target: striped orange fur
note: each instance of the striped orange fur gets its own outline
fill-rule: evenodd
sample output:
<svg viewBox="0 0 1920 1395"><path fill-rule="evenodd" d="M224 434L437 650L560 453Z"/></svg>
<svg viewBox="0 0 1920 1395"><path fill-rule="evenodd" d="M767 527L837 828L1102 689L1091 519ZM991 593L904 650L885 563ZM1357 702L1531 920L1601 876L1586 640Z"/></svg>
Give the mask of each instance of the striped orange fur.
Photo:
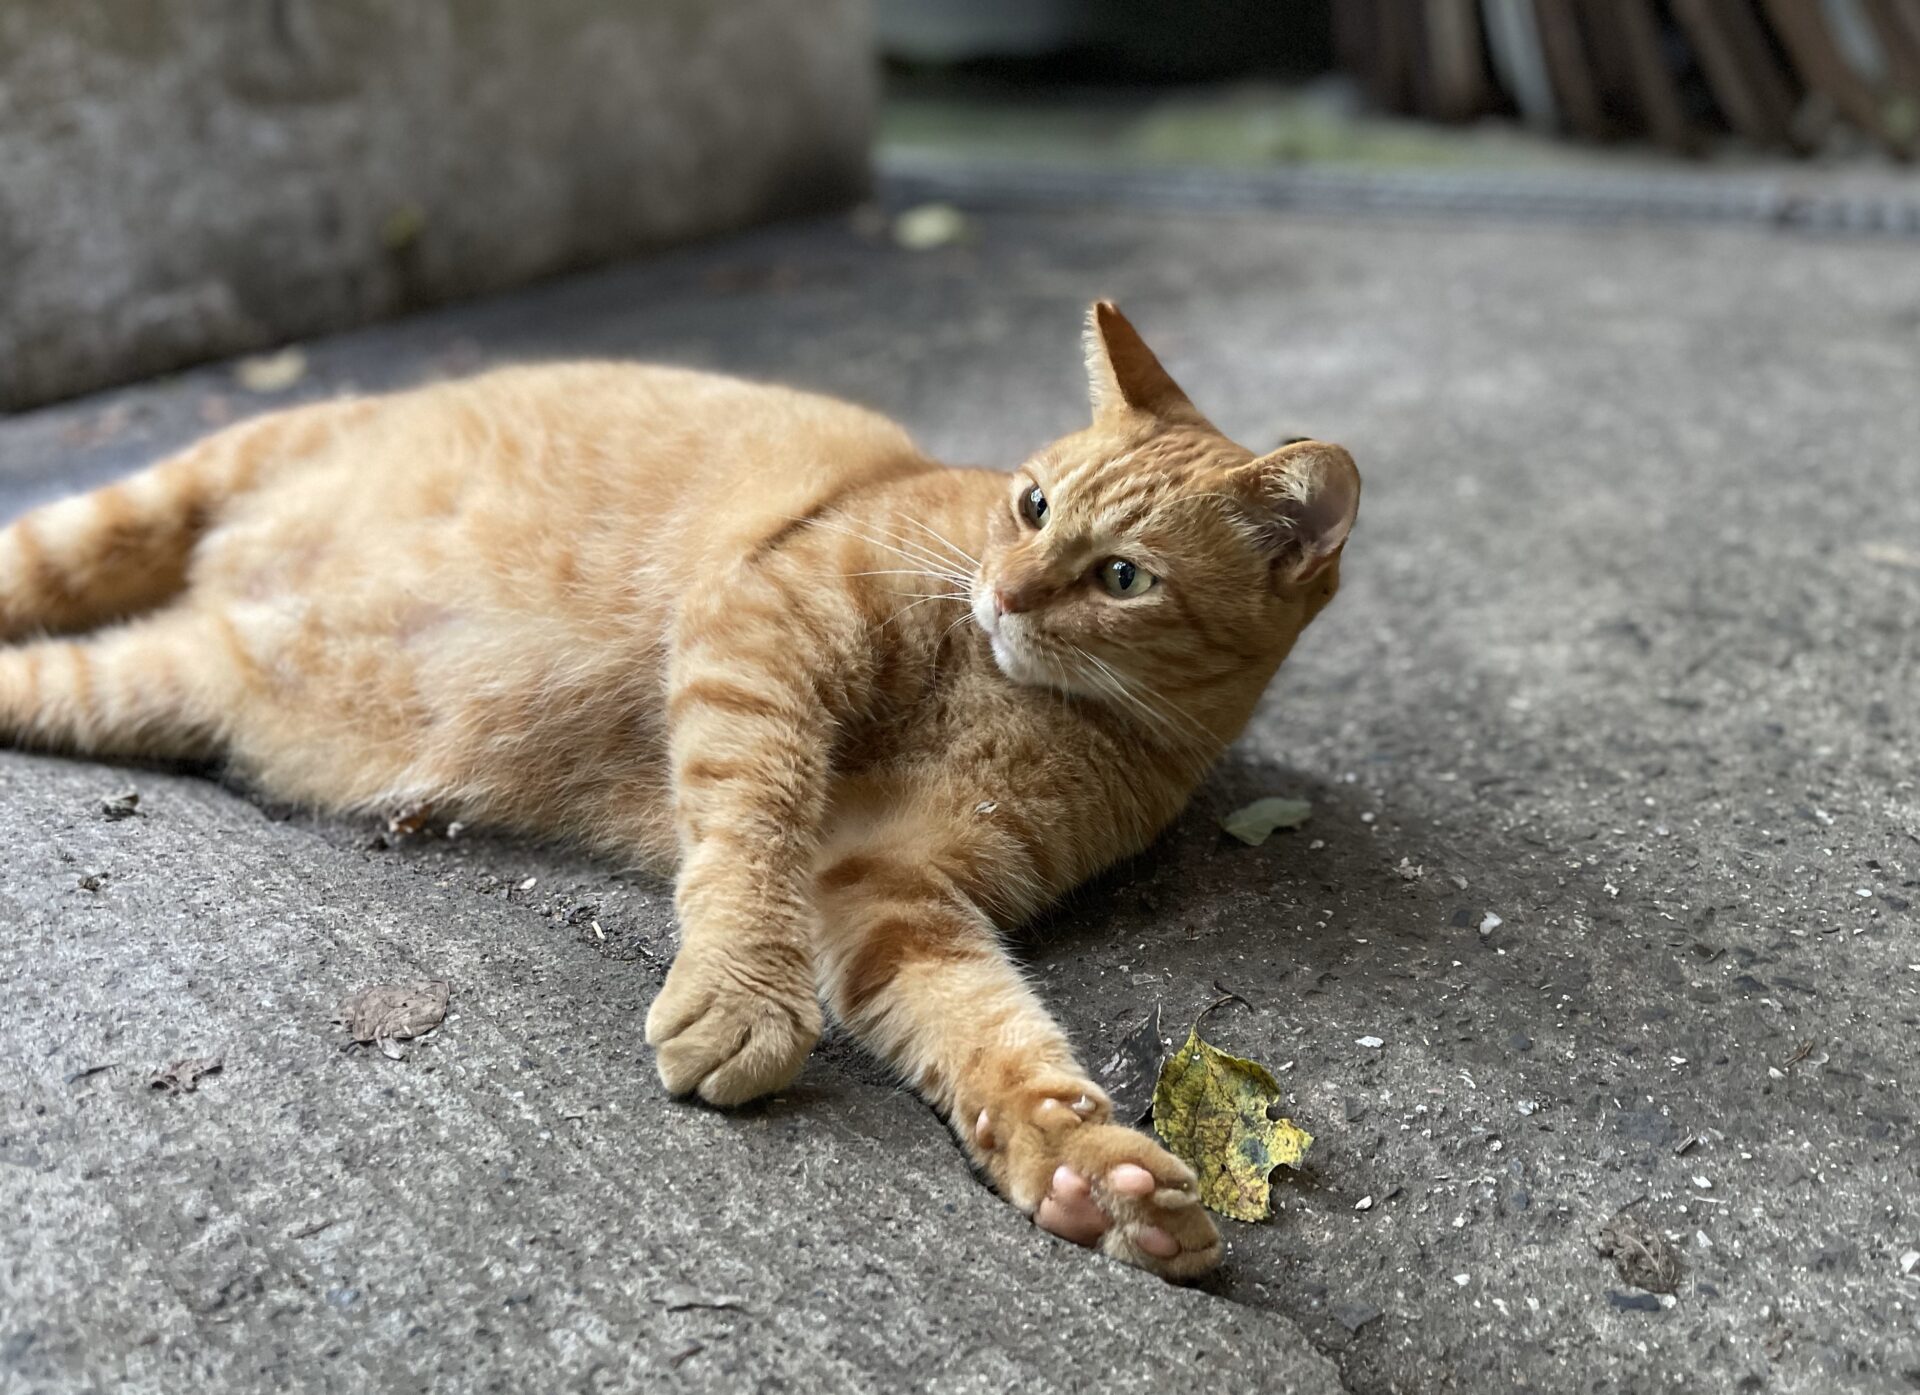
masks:
<svg viewBox="0 0 1920 1395"><path fill-rule="evenodd" d="M369 812L424 801L455 817L576 838L675 873L681 947L646 1024L667 1087L728 1106L790 1081L820 1034L823 1003L938 1107L1000 1192L1048 1228L1174 1278L1205 1271L1221 1252L1187 1169L1143 1134L1118 1126L1058 1027L1002 950L998 933L1156 836L1242 725L1300 632L1332 596L1360 482L1344 450L1311 441L1256 458L1202 418L1120 314L1102 302L1087 327L1093 421L1006 474L937 465L895 425L850 404L666 367L583 364L514 369L392 396L304 407L237 426L127 481L28 514L0 534L0 740L94 754L220 757L277 798Z"/></svg>

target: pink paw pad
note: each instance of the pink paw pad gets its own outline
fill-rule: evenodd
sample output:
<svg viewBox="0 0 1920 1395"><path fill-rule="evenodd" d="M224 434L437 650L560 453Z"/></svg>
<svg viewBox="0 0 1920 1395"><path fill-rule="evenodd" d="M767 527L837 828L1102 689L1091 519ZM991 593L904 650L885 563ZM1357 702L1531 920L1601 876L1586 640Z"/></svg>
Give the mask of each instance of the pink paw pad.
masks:
<svg viewBox="0 0 1920 1395"><path fill-rule="evenodd" d="M1114 1222L1093 1199L1090 1181L1064 1163L1055 1170L1049 1192L1034 1215L1035 1222L1046 1230L1080 1245L1094 1246ZM1119 1196L1142 1198L1152 1195L1159 1185L1151 1172L1134 1164L1122 1164L1116 1166L1106 1175L1106 1189ZM1180 1253L1181 1245L1171 1234L1157 1226L1143 1225L1133 1231L1133 1240L1142 1250L1161 1258L1171 1258Z"/></svg>

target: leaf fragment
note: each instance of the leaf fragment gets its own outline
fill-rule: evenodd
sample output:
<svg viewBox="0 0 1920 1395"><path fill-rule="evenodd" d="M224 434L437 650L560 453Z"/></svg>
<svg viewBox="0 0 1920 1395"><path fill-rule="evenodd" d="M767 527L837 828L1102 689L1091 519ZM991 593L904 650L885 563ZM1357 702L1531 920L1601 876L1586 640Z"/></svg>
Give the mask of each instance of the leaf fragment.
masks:
<svg viewBox="0 0 1920 1395"><path fill-rule="evenodd" d="M450 1003L450 984L444 980L373 985L343 999L333 1021L347 1025L356 1044L375 1044L389 1059L405 1059L393 1043L422 1036L434 1030L444 1019Z"/></svg>
<svg viewBox="0 0 1920 1395"><path fill-rule="evenodd" d="M170 1094L194 1092L201 1077L220 1072L223 1068L223 1058L219 1056L177 1059L165 1067L150 1074L148 1080L149 1087L163 1090Z"/></svg>
<svg viewBox="0 0 1920 1395"><path fill-rule="evenodd" d="M1219 819L1221 826L1229 835L1250 846L1260 846L1275 830L1299 828L1307 821L1312 808L1308 801L1283 797L1267 797L1255 801Z"/></svg>
<svg viewBox="0 0 1920 1395"><path fill-rule="evenodd" d="M250 392L265 394L280 392L298 383L308 370L305 351L294 345L275 353L244 358L234 366L234 376L241 386Z"/></svg>
<svg viewBox="0 0 1920 1395"><path fill-rule="evenodd" d="M1181 1049L1164 1063L1154 1096L1153 1125L1165 1145L1198 1173L1200 1200L1210 1209L1235 1219L1255 1222L1271 1215L1270 1174L1276 1166L1298 1166L1313 1138L1287 1118L1268 1117L1283 1096L1279 1085L1266 1066L1228 1054L1200 1039L1196 1026Z"/></svg>

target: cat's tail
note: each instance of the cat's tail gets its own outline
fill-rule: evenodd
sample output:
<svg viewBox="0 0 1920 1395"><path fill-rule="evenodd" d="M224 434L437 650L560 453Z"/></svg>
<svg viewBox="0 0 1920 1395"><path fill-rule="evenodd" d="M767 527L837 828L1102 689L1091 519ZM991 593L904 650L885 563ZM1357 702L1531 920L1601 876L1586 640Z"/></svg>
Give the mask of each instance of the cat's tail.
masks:
<svg viewBox="0 0 1920 1395"><path fill-rule="evenodd" d="M63 499L32 511L0 530L0 644L37 633L70 633L145 612L168 602L184 588L194 546L218 518L223 502L245 491L272 466L304 456L335 432L344 415L371 410L368 401L348 401L299 407L250 419L220 432L146 470L92 492Z"/></svg>

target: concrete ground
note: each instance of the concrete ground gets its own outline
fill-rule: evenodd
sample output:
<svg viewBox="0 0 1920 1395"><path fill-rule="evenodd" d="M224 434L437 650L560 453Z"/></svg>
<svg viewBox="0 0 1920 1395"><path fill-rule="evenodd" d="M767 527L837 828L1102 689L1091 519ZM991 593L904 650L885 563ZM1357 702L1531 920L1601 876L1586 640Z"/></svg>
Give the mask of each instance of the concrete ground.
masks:
<svg viewBox="0 0 1920 1395"><path fill-rule="evenodd" d="M731 1117L665 1101L641 1046L640 1018L670 953L663 888L564 852L434 830L379 848L371 826L278 810L195 775L0 755L0 1036L8 1068L0 1126L0 1389L103 1389L1274 1390L1380 1392L1910 1391L1920 1384L1920 768L1920 255L1914 244L1661 227L1613 229L1061 212L981 215L965 242L915 254L842 222L788 228L318 345L293 389L263 398L216 369L0 422L0 513L139 464L217 421L290 397L400 384L516 357L615 353L719 367L832 389L896 413L951 458L1005 464L1082 417L1076 326L1088 298L1115 295L1222 428L1259 447L1304 432L1348 443L1368 478L1342 596L1291 660L1248 736L1158 848L1089 889L1031 938L1033 972L1096 1064L1158 1003L1172 1036L1211 1002L1210 1037L1274 1067L1316 1144L1267 1224L1227 1223L1228 1263L1200 1290L1179 1291L1038 1234L978 1186L931 1114L844 1043L830 1040L785 1098ZM344 1046L333 1005L366 983L427 976L452 982L449 1022L398 1060ZM1269 792L1310 798L1311 823L1255 850L1224 838L1214 816ZM1610 1225L1682 1266L1670 1298L1636 1287L1597 1247ZM147 1086L157 1065L219 1053L225 1067L186 1095ZM101 798L133 784L138 814L108 820Z"/></svg>

